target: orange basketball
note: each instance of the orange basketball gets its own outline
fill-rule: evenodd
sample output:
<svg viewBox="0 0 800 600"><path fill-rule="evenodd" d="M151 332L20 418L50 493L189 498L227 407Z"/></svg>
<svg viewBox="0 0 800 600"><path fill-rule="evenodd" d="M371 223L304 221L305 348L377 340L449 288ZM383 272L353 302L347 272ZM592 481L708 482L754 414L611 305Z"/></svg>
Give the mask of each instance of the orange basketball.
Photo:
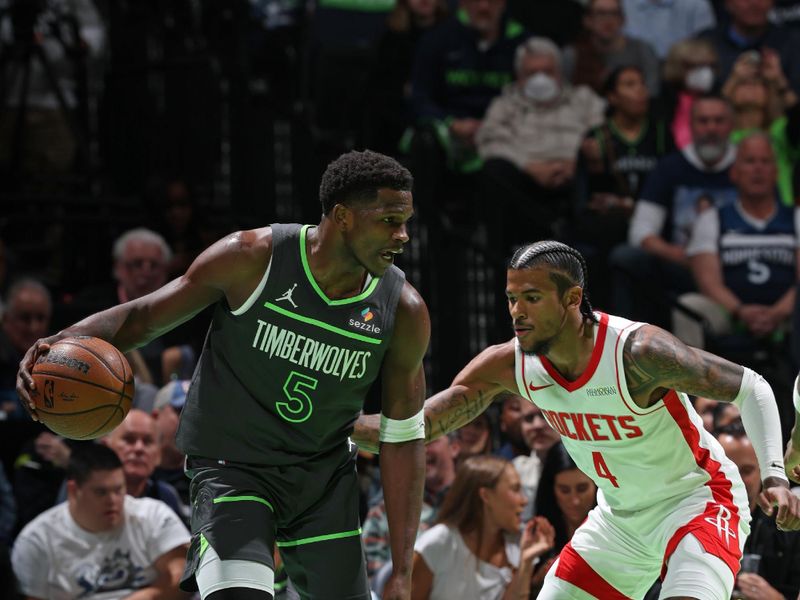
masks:
<svg viewBox="0 0 800 600"><path fill-rule="evenodd" d="M32 375L37 388L31 396L35 404L38 418L55 433L71 439L82 440L97 438L113 430L126 416L132 405L134 390L134 383L132 370L123 354L116 347L101 339L87 336L64 338L53 344L48 353L40 356L33 368Z"/></svg>

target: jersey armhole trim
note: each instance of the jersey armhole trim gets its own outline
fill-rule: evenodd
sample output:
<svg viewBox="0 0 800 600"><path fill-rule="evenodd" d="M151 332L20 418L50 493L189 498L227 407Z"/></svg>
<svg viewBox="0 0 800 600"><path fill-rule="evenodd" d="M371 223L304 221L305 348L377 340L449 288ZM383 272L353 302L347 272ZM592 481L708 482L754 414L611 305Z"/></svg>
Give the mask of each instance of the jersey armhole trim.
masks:
<svg viewBox="0 0 800 600"><path fill-rule="evenodd" d="M240 316L249 310L260 296L266 285L270 272L271 268L272 256L267 266L264 274L261 280L253 292L241 306L235 310L231 310L231 314L235 316Z"/></svg>

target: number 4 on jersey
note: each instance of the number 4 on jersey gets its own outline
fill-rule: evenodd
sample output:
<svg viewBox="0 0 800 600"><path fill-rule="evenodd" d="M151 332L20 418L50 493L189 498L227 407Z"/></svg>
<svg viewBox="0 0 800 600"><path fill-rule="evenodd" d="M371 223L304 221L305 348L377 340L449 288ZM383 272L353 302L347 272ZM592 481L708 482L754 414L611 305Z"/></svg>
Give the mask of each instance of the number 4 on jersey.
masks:
<svg viewBox="0 0 800 600"><path fill-rule="evenodd" d="M592 452L592 455L595 469L599 477L608 479L614 487L619 487L617 480L610 471L601 453L599 452Z"/></svg>

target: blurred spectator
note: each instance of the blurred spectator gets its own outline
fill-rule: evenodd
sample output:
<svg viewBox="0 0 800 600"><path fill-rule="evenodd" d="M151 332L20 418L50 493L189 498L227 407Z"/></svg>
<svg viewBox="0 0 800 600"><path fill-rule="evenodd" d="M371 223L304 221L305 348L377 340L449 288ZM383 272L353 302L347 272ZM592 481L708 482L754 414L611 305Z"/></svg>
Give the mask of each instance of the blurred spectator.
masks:
<svg viewBox="0 0 800 600"><path fill-rule="evenodd" d="M629 223L636 199L640 196L644 181L662 156L673 150L672 139L663 120L652 114L642 72L638 67L620 67L611 72L605 85L605 96L609 106L608 116L602 124L591 129L585 138L579 154L576 178L576 214L570 229L577 245L587 260L593 274L592 301L595 306L608 306L611 286L607 257L613 248L627 239Z"/></svg>
<svg viewBox="0 0 800 600"><path fill-rule="evenodd" d="M703 397L689 396L695 410L702 419L704 427L707 431L712 432L715 430L714 417L714 410L720 402L719 401Z"/></svg>
<svg viewBox="0 0 800 600"><path fill-rule="evenodd" d="M606 81L610 73L619 67L628 66L636 67L643 73L647 90L650 96L657 97L660 90L660 65L658 57L648 42L625 35L622 29L625 19L621 0L590 0L583 21L585 33L579 37L575 44L566 48L563 57L563 72L565 80L571 81L575 85L587 85L599 94L603 93Z"/></svg>
<svg viewBox="0 0 800 600"><path fill-rule="evenodd" d="M737 201L722 207L710 209L697 216L686 251L693 276L699 292L682 295L679 302L702 316L710 333L716 336L729 336L738 332L748 337L763 338L785 332L794 306L800 242L800 209L781 205L775 195L777 168L769 137L764 133L754 133L745 138L738 147L736 159L730 171L730 177L737 189ZM687 344L701 348L707 347L702 323L690 318L676 309L673 314L674 334Z"/></svg>
<svg viewBox="0 0 800 600"><path fill-rule="evenodd" d="M735 404L728 402L720 402L713 408L712 415L712 433L740 419L741 415L739 409Z"/></svg>
<svg viewBox="0 0 800 600"><path fill-rule="evenodd" d="M742 53L750 52L761 61L761 52L766 49L770 49L778 54L784 72L788 81L788 85L796 92L800 92L800 34L792 29L770 23L768 17L773 4L772 0L727 0L725 5L730 16L730 24L719 23L716 27L700 32L700 37L707 39L713 44L719 57L719 76L721 81L725 81L730 75L737 59Z"/></svg>
<svg viewBox="0 0 800 600"><path fill-rule="evenodd" d="M455 431L459 446L459 450L456 459L458 465L468 458L472 456L488 454L492 453L492 422L487 412L483 412L470 422Z"/></svg>
<svg viewBox="0 0 800 600"><path fill-rule="evenodd" d="M171 256L166 265L167 279L171 279L184 273L196 257L216 239L207 229L203 222L202 213L197 204L197 199L194 192L186 181L180 178L172 178L165 181L159 180L153 187L149 210L150 214L155 216L154 229L161 234L171 250Z"/></svg>
<svg viewBox="0 0 800 600"><path fill-rule="evenodd" d="M443 500L455 477L455 458L458 453L458 443L454 435L436 438L425 446L426 464L424 492L418 534L427 530L435 524ZM377 584L380 588L384 582L377 582L374 577L383 570L382 575L388 576L390 572L387 566L391 561L391 552L388 521L385 503L382 499L378 504L370 508L362 527L362 536L367 564L368 575L373 581L373 586ZM378 594L383 590L372 587Z"/></svg>
<svg viewBox="0 0 800 600"><path fill-rule="evenodd" d="M31 600L71 597L120 599L141 597L175 599L186 597L176 588L185 564L185 555L190 537L186 527L162 503L147 499L135 499L125 495L125 479L119 459L113 451L99 444L87 444L75 450L70 460L67 475L67 501L48 510L26 526L15 541L12 554L12 563L23 594Z"/></svg>
<svg viewBox="0 0 800 600"><path fill-rule="evenodd" d="M541 476L542 468L548 453L553 446L560 441L560 434L548 424L539 408L531 402L524 402L521 406L521 430L530 454L516 457L513 461L514 466L519 474L525 495L528 497L528 503L522 517L526 523L535 513L535 501Z"/></svg>
<svg viewBox="0 0 800 600"><path fill-rule="evenodd" d="M677 295L694 289L685 251L692 225L701 211L711 206L721 206L735 200L736 191L727 174L735 156L735 148L728 142L733 124L731 107L727 101L718 96L701 97L693 104L691 121L694 143L661 159L646 181L640 198L636 203L629 230L628 245L617 246L611 254L610 261L614 272L613 303L617 313L632 319L658 323L668 327L669 305ZM646 288L645 281L660 280L661 287L656 298Z"/></svg>
<svg viewBox="0 0 800 600"><path fill-rule="evenodd" d="M18 401L16 391L16 373L19 367L19 363L27 350L40 338L49 334L52 311L51 295L45 286L33 279L25 278L14 283L9 289L2 314L2 330L0 330L0 419L10 419L27 418L27 413Z"/></svg>
<svg viewBox="0 0 800 600"><path fill-rule="evenodd" d="M166 504L177 514L182 517L184 513L177 492L171 485L163 481L153 479L154 472L161 459L161 434L152 415L137 409L132 409L122 423L107 436L102 441L116 452L121 461L125 477L127 493L136 498L146 497L162 501Z"/></svg>
<svg viewBox="0 0 800 600"><path fill-rule="evenodd" d="M318 0L314 2L295 3L311 15L303 36L304 41L299 50L305 56L306 68L303 78L308 95L307 104L310 111L314 150L308 160L316 160L320 176L324 165L343 152L362 144L361 138L364 114L367 109L369 77L377 65L376 44L386 29L388 15L395 5L395 0L366 0L360 1Z"/></svg>
<svg viewBox="0 0 800 600"><path fill-rule="evenodd" d="M3 104L0 108L0 164L13 171L5 175L14 179L23 178L30 182L41 183L43 179L65 176L73 167L78 151L82 149L86 161L86 123L83 118L87 111L87 73L95 74L105 45L106 29L92 0L75 0L68 2L57 0L43 0L34 4L4 0L0 4L1 13L0 36L3 46L4 91Z"/></svg>
<svg viewBox="0 0 800 600"><path fill-rule="evenodd" d="M774 516L768 516L756 505L761 488L761 475L755 451L739 420L717 430L716 436L725 453L737 466L745 486L752 516L750 526L751 532L744 544L742 568L737 578L735 596L747 600L763 598L770 598L794 600L800 592L800 571L797 567L800 562L800 532L794 531L789 532L777 530Z"/></svg>
<svg viewBox="0 0 800 600"><path fill-rule="evenodd" d="M625 30L628 35L648 41L661 59L665 58L669 50L676 42L692 37L697 33L715 24L714 13L708 0L624 0L623 6L626 17Z"/></svg>
<svg viewBox="0 0 800 600"><path fill-rule="evenodd" d="M395 154L403 132L414 123L410 108L411 76L414 58L418 44L423 35L444 19L447 13L447 3L443 0L398 0L387 21L388 29L379 40L376 52L377 58L368 86L366 146L374 150L388 154Z"/></svg>
<svg viewBox="0 0 800 600"><path fill-rule="evenodd" d="M17 507L17 518L15 532L19 532L25 525L37 516L57 503L64 481L65 470L74 444L86 443L68 441L48 431L43 431L34 438L23 444L14 463L14 491Z"/></svg>
<svg viewBox="0 0 800 600"><path fill-rule="evenodd" d="M475 137L490 102L513 77L514 51L524 35L522 26L504 17L505 0L461 0L458 14L449 18L421 38L413 69L411 99L415 119L431 128L433 135L444 151L447 165L456 171L471 172L480 167L475 150Z"/></svg>
<svg viewBox="0 0 800 600"><path fill-rule="evenodd" d="M180 415L185 402L190 380L175 380L162 387L155 396L152 414L155 420L161 442L161 459L152 476L154 480L164 482L172 486L178 493L184 509L190 506L189 495L189 487L190 479L184 474L184 465L185 455L177 448L175 438Z"/></svg>
<svg viewBox="0 0 800 600"><path fill-rule="evenodd" d="M496 397L494 401L502 403L499 421L499 428L502 444L494 453L510 461L520 455L528 455L529 449L522 434L521 426L523 405L530 403L520 396L509 392L504 392Z"/></svg>
<svg viewBox="0 0 800 600"><path fill-rule="evenodd" d="M137 228L125 232L114 241L113 248L113 267L114 281L90 287L77 294L69 304L63 307L66 311L62 316L60 326L66 326L88 315L137 298L153 292L167 282L167 268L174 255L162 235L145 228ZM160 386L169 381L173 373L180 378L189 378L194 368L196 354L192 345L194 328L204 324L193 320L186 324L134 351L130 360L138 379ZM135 405L150 411L152 405L135 397ZM146 364L147 372L142 369Z"/></svg>
<svg viewBox="0 0 800 600"><path fill-rule="evenodd" d="M689 39L678 42L670 49L664 65L662 95L659 100L659 109L668 124L676 146L681 150L692 142L692 129L691 122L692 108L695 100L713 89L718 78L717 73L718 58L715 50L709 41L702 39Z"/></svg>
<svg viewBox="0 0 800 600"><path fill-rule="evenodd" d="M572 537L577 527L581 525L596 502L597 487L591 479L578 468L561 443L557 443L548 451L543 467L535 503L537 515L546 518L555 528L555 541L553 552L556 556Z"/></svg>
<svg viewBox="0 0 800 600"><path fill-rule="evenodd" d="M527 598L534 560L553 546L553 528L544 518L528 521L520 540L519 533L522 524L520 516L527 500L522 492L519 477L510 462L496 456L475 456L462 463L440 511L439 524L424 533L416 542L412 580L412 594L415 599L438 600L466 599L493 600L503 597Z"/></svg>
<svg viewBox="0 0 800 600"><path fill-rule="evenodd" d="M493 238L490 245L507 256L509 248L532 239L547 239L556 236L554 226L568 214L574 179L576 154L585 133L603 120L604 102L585 85L574 88L562 78L561 52L552 41L534 36L517 48L515 62L516 82L507 86L500 97L493 101L476 137L480 156L485 162L482 173L484 184L484 197L500 203L491 211Z"/></svg>
<svg viewBox="0 0 800 600"><path fill-rule="evenodd" d="M778 55L774 51L765 49L762 53L763 64L754 62L755 53L746 53L740 56L735 63L732 74L724 84L722 92L730 101L734 109L734 129L731 139L736 143L754 131L764 131L769 133L776 159L778 171L778 188L781 201L788 206L794 205L793 168L800 155L800 108L797 95L788 85L782 71Z"/></svg>

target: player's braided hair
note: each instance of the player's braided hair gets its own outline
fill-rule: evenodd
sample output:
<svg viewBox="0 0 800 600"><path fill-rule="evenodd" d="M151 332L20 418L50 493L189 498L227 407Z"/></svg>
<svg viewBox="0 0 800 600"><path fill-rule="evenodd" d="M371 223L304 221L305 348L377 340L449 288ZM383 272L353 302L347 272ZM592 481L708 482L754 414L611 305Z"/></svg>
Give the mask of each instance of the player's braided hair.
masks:
<svg viewBox="0 0 800 600"><path fill-rule="evenodd" d="M585 260L579 251L563 243L549 240L535 242L520 248L515 252L510 261L508 267L515 270L536 267L544 265L552 268L551 277L557 286L559 294L563 294L569 287L578 286L583 289L580 311L584 318L594 322L598 322L588 297L587 291L588 281L588 270Z"/></svg>
<svg viewBox="0 0 800 600"><path fill-rule="evenodd" d="M347 152L329 164L322 177L319 193L323 214L327 215L334 206L339 203L351 205L360 202L366 203L375 200L378 188L388 188L400 191L411 191L413 184L413 178L410 172L391 157L370 150Z"/></svg>

